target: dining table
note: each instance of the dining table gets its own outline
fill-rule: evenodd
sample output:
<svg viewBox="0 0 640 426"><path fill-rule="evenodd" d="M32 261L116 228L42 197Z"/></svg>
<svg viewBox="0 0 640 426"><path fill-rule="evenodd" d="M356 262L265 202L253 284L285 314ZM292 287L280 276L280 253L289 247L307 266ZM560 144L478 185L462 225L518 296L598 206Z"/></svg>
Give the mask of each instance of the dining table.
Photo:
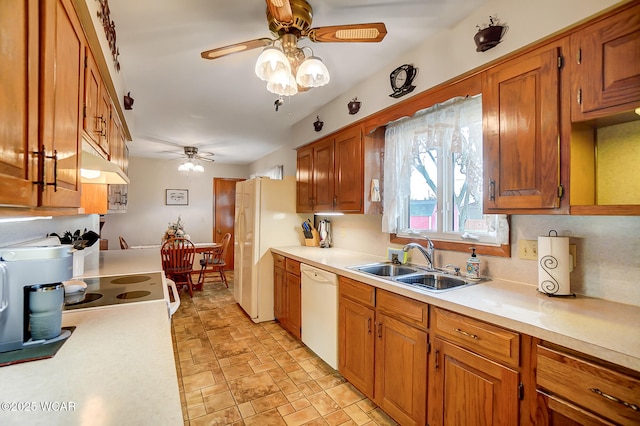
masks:
<svg viewBox="0 0 640 426"><path fill-rule="evenodd" d="M200 243L194 243L196 253L201 253L209 251L217 247L221 247L221 243L211 242L202 242ZM129 249L146 249L155 248L160 249L162 246L162 244L153 244L151 245L141 245L129 246Z"/></svg>

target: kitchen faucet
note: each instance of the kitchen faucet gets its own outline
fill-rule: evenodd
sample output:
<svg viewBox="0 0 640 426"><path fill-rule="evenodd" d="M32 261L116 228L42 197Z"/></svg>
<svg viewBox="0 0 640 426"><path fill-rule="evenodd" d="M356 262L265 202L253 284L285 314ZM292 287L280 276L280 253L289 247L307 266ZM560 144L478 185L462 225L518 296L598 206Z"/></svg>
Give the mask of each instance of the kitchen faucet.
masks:
<svg viewBox="0 0 640 426"><path fill-rule="evenodd" d="M423 254L427 261L428 266L431 270L435 267L433 266L434 254L434 245L432 241L427 237L422 237L427 240L427 247L426 249L421 245L417 243L409 243L404 246L403 249L404 252L408 252L411 248L415 248L419 250Z"/></svg>

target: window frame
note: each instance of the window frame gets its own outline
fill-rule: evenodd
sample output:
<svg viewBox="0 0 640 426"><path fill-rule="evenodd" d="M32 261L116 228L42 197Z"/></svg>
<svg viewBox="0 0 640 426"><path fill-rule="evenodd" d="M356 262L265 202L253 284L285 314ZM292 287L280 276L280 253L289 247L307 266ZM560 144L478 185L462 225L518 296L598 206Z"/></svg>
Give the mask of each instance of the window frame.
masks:
<svg viewBox="0 0 640 426"><path fill-rule="evenodd" d="M481 94L482 92L481 73L471 72L447 81L407 100L380 112L364 122L364 132L368 134L389 123L404 117L408 117L425 108L448 100L454 97ZM509 241L501 245L463 241L459 242L447 240L432 239L435 248L439 250L455 251L469 253L471 247L476 247L477 254L501 257L511 257L511 236L509 232ZM415 238L389 233L389 239L391 243L403 245L412 242L424 245L425 239L417 237ZM507 220L511 228L511 218L507 215Z"/></svg>

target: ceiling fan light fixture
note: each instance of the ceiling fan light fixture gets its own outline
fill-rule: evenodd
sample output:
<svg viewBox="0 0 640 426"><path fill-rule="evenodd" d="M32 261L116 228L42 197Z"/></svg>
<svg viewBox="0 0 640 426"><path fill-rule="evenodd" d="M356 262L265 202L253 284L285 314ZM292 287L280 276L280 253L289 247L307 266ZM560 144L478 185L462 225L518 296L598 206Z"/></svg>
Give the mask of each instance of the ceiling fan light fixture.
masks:
<svg viewBox="0 0 640 426"><path fill-rule="evenodd" d="M280 96L292 96L298 93L298 88L295 79L291 73L281 70L276 73L274 73L273 78L267 82L267 90L272 93L276 94Z"/></svg>
<svg viewBox="0 0 640 426"><path fill-rule="evenodd" d="M202 165L198 164L197 163L194 167L193 171L196 172L203 173L204 171L204 169Z"/></svg>
<svg viewBox="0 0 640 426"><path fill-rule="evenodd" d="M268 46L263 51L258 58L256 63L255 70L256 75L261 79L265 81L272 81L274 74L284 71L290 74L291 72L291 66L286 56L281 49L274 46Z"/></svg>
<svg viewBox="0 0 640 426"><path fill-rule="evenodd" d="M310 56L303 61L298 68L296 78L297 84L304 87L320 87L326 85L330 80L329 72L327 68L320 58L314 56Z"/></svg>

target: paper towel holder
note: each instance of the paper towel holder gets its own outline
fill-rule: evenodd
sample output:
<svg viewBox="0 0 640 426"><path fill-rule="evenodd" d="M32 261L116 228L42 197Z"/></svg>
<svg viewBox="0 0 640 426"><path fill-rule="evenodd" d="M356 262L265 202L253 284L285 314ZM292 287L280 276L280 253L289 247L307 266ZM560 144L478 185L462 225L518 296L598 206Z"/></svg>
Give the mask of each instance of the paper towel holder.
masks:
<svg viewBox="0 0 640 426"><path fill-rule="evenodd" d="M551 274L548 269L555 269L558 265L558 261L555 257L550 255L546 255L539 259L539 265L545 272L555 283L557 286L557 283ZM577 297L575 293L571 292L567 294L558 294L554 292L549 292L542 290L538 287L538 292L547 295L548 297L571 298L575 298ZM558 232L555 230L550 230L548 233L548 237L558 237ZM553 284L552 280L548 282Z"/></svg>

